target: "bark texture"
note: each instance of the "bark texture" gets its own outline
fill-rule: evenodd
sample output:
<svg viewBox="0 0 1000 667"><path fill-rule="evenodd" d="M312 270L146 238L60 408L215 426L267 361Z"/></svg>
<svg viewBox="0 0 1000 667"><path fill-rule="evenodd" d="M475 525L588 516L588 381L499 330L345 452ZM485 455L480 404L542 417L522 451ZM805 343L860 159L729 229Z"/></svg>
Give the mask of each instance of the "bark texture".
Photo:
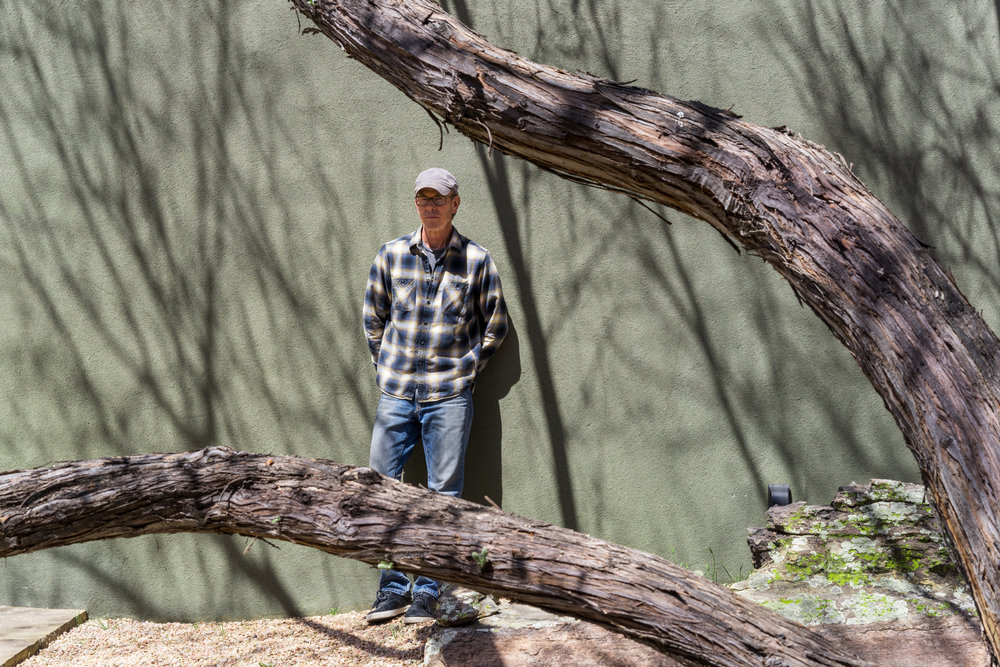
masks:
<svg viewBox="0 0 1000 667"><path fill-rule="evenodd" d="M711 224L733 243L767 260L850 350L901 428L971 586L994 656L1000 646L1000 530L995 509L1000 506L1000 367L997 338L919 241L856 179L842 158L781 128L765 128L746 123L728 112L585 74L573 74L528 60L489 43L428 0L291 0L293 6L353 57L389 81L423 107L474 140L564 176L669 206Z"/></svg>
<svg viewBox="0 0 1000 667"><path fill-rule="evenodd" d="M599 623L691 664L742 665L851 665L864 663L813 633L656 556L388 479L372 470L305 458L240 453L220 447L195 452L163 455L150 454L61 464L50 468L0 474L0 557L93 540L161 533L200 532L235 534L288 541L374 564L390 562L399 569L443 579Z"/></svg>

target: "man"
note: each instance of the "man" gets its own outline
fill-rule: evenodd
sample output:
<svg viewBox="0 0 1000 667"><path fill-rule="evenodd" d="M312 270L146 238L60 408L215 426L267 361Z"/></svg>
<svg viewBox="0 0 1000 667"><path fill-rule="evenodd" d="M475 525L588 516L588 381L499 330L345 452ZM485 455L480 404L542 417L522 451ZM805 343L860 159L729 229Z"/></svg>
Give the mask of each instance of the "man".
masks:
<svg viewBox="0 0 1000 667"><path fill-rule="evenodd" d="M381 392L371 442L370 466L379 472L400 480L404 464L421 438L426 461L428 488L452 496L461 495L464 479L464 459L473 415L472 390L476 378L501 343L508 329L507 311L495 265L485 249L458 233L451 223L460 205L457 180L446 169L432 168L419 174L415 183L415 205L422 226L414 232L383 245L370 269L363 313L365 331ZM432 621L439 590L437 581L421 576L411 583L406 574L390 569L381 571L377 598L366 618L369 623L384 621L403 614L405 623Z"/></svg>

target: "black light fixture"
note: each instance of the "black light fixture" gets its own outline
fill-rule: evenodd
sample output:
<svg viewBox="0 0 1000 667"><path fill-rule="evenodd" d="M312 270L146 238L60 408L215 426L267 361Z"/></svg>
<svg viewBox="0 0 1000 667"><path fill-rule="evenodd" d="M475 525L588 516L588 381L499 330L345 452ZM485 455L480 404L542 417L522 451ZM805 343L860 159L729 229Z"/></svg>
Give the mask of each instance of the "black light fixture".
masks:
<svg viewBox="0 0 1000 667"><path fill-rule="evenodd" d="M792 503L792 496L789 485L785 484L768 484L768 494L767 505L769 508L776 505L787 505Z"/></svg>

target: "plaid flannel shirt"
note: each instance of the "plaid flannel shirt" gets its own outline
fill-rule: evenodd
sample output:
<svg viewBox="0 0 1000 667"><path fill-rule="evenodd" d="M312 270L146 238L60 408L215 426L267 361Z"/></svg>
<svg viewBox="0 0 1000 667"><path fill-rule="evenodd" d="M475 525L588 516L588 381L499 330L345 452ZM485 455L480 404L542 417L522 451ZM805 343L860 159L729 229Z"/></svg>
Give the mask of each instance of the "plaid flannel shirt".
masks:
<svg viewBox="0 0 1000 667"><path fill-rule="evenodd" d="M370 270L363 312L365 333L376 370L377 383L381 391L394 397L433 401L455 396L473 385L477 375L496 351L508 331L508 316L498 273L487 250L453 230L446 252L432 271L421 249L421 234L419 230L385 244L379 251Z"/></svg>

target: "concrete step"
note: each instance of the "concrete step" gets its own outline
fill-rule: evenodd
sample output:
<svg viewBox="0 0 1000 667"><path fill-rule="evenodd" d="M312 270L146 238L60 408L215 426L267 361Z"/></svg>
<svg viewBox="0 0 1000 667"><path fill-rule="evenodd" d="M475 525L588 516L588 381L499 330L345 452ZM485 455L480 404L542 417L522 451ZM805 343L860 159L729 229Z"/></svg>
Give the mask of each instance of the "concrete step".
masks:
<svg viewBox="0 0 1000 667"><path fill-rule="evenodd" d="M4 606L0 605L0 667L13 667L36 653L43 647L62 633L87 620L86 610L31 608Z"/></svg>

